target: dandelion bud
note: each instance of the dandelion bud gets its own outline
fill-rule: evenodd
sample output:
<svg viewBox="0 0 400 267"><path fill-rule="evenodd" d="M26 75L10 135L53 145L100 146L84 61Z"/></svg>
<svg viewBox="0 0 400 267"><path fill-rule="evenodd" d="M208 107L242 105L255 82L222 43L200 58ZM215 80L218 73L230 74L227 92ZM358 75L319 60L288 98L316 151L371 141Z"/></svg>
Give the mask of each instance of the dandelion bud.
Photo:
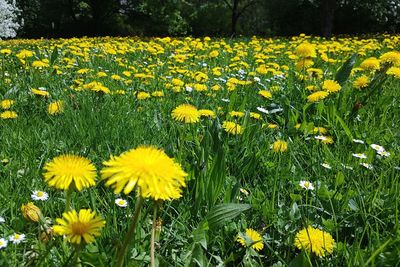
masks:
<svg viewBox="0 0 400 267"><path fill-rule="evenodd" d="M30 202L26 204L23 204L21 207L22 214L25 219L29 221L38 222L42 216L42 214L40 208L35 205L31 202Z"/></svg>

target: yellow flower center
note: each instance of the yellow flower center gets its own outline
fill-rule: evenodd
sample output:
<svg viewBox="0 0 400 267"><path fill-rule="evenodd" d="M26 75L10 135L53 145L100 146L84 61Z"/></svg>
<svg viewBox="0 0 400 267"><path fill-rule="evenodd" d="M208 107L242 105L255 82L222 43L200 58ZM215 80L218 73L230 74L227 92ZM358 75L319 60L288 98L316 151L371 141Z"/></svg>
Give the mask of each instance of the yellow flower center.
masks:
<svg viewBox="0 0 400 267"><path fill-rule="evenodd" d="M71 227L72 229L72 233L75 235L82 235L88 232L90 225L88 223L82 222L74 222L76 223L72 223Z"/></svg>
<svg viewBox="0 0 400 267"><path fill-rule="evenodd" d="M37 196L40 197L41 197L45 194L41 191L39 191L38 193L37 191Z"/></svg>
<svg viewBox="0 0 400 267"><path fill-rule="evenodd" d="M309 182L305 182L304 185L305 188L309 188L310 184Z"/></svg>

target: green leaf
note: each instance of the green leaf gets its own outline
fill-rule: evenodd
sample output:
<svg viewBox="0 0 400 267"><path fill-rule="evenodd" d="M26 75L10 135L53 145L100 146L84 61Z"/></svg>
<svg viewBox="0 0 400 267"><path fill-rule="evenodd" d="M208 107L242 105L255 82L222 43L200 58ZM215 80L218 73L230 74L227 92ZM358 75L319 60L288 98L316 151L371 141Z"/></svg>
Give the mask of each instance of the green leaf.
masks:
<svg viewBox="0 0 400 267"><path fill-rule="evenodd" d="M339 123L343 129L350 140L351 141L353 140L353 136L349 128L342 118L338 115L336 113L336 119L338 123L339 121Z"/></svg>
<svg viewBox="0 0 400 267"><path fill-rule="evenodd" d="M343 173L340 171L339 171L336 176L335 183L336 186L340 186L344 183L345 179Z"/></svg>
<svg viewBox="0 0 400 267"><path fill-rule="evenodd" d="M229 221L233 219L239 215L243 212L251 208L251 206L247 204L225 203L226 204L222 204L214 206L207 215L205 219L208 223L209 228L213 228L217 227L227 221Z"/></svg>
<svg viewBox="0 0 400 267"><path fill-rule="evenodd" d="M312 267L312 266L307 256L304 252L303 252L298 255L289 263L289 267Z"/></svg>
<svg viewBox="0 0 400 267"><path fill-rule="evenodd" d="M357 55L355 54L353 54L342 66L336 74L335 79L341 86L347 81L350 75L352 69L355 64L357 59Z"/></svg>
<svg viewBox="0 0 400 267"><path fill-rule="evenodd" d="M58 53L58 49L56 45L51 55L50 60L50 64L53 65L56 60L57 59L59 54Z"/></svg>

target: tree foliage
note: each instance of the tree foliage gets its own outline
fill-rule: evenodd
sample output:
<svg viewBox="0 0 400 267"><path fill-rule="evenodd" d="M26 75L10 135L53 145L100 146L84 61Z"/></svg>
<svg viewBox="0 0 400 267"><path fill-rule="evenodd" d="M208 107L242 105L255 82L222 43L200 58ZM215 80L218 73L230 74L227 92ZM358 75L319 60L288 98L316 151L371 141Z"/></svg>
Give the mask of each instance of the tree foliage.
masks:
<svg viewBox="0 0 400 267"><path fill-rule="evenodd" d="M174 36L193 35L197 36L212 35L228 36L235 35L292 35L302 33L324 35L328 37L332 34L378 32L395 32L400 30L400 22L398 18L400 11L400 2L388 0L231 0L59 0L17 0L17 4L21 11L25 24L20 32L21 36L32 37L80 36L85 35L95 36L100 35L119 35Z"/></svg>
<svg viewBox="0 0 400 267"><path fill-rule="evenodd" d="M0 38L11 38L16 36L17 32L17 31L20 26L17 20L17 14L19 11L16 6L14 2L8 2L5 0L0 0Z"/></svg>

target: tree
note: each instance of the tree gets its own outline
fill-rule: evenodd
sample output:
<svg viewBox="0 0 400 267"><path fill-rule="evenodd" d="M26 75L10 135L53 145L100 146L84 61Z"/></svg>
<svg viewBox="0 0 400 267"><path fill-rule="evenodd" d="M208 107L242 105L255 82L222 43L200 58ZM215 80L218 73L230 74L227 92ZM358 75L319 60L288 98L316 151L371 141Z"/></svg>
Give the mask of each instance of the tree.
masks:
<svg viewBox="0 0 400 267"><path fill-rule="evenodd" d="M11 38L15 37L20 26L17 20L17 14L19 10L18 9L15 4L15 2L11 3L10 3L5 0L0 0L0 38Z"/></svg>
<svg viewBox="0 0 400 267"><path fill-rule="evenodd" d="M231 35L235 35L237 31L237 24L239 19L246 10L253 5L257 3L257 0L223 0L227 6L228 6L231 11Z"/></svg>

